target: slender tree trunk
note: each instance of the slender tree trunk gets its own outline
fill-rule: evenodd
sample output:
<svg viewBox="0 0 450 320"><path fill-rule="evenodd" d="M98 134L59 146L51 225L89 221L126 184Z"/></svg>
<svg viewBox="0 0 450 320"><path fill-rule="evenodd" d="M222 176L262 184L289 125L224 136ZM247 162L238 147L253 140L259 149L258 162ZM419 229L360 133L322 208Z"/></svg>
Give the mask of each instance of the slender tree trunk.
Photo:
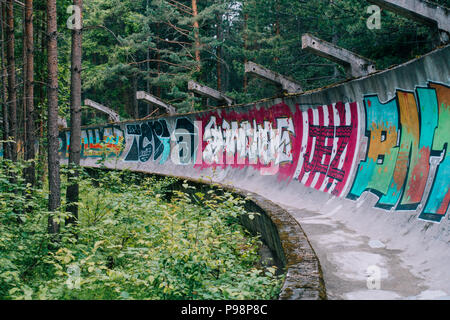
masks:
<svg viewBox="0 0 450 320"><path fill-rule="evenodd" d="M39 77L40 82L38 94L39 100L39 106L40 108L38 113L39 115L39 152L38 156L40 167L38 174L40 186L44 185L45 179L48 175L48 161L46 161L46 151L43 144L44 140L44 107L46 92L45 93L46 88L43 84L46 80L46 59L47 37L42 31L40 34L40 40L41 54L36 56L38 60L36 66L38 70L37 74ZM43 10L41 10L40 21L40 30L46 30L47 18L46 12Z"/></svg>
<svg viewBox="0 0 450 320"><path fill-rule="evenodd" d="M10 144L11 160L13 161L17 161L17 99L16 79L15 68L15 46L14 23L14 0L8 0L6 5L7 21L7 60L8 82L8 103L10 127L10 135L14 141L14 142Z"/></svg>
<svg viewBox="0 0 450 320"><path fill-rule="evenodd" d="M147 60L146 65L146 91L149 93L151 93L150 79L150 48L147 48L146 53ZM150 104L147 104L146 107L146 116L150 114L152 111ZM146 15L148 14L149 6L149 0L146 0Z"/></svg>
<svg viewBox="0 0 450 320"><path fill-rule="evenodd" d="M160 76L161 68L161 62L160 64L161 57L159 49L160 47L160 42L158 38L157 40L157 50L158 48L157 55L157 61L158 59L157 65L157 69L158 77ZM161 98L161 86L157 86L156 95L157 97ZM160 23L157 23L157 30L159 36L161 34L160 29Z"/></svg>
<svg viewBox="0 0 450 320"><path fill-rule="evenodd" d="M222 89L222 45L218 45L216 54L217 56L217 90L221 91ZM217 35L217 40L221 42L222 42L223 38L222 25L222 18L220 14L216 14L217 26L217 31L216 29Z"/></svg>
<svg viewBox="0 0 450 320"><path fill-rule="evenodd" d="M74 174L68 173L69 184L67 188L67 210L72 213L72 217L67 220L67 224L76 222L78 218L78 208L77 204L79 196L79 186L77 182L71 183L71 179L75 179L79 177L78 166L80 165L81 145L81 118L82 82L81 78L82 62L82 21L80 21L79 29L76 28L72 30L71 81L70 133L69 162L69 169L73 169ZM73 5L79 7L82 15L78 18L82 19L83 0L74 0Z"/></svg>
<svg viewBox="0 0 450 320"><path fill-rule="evenodd" d="M150 57L150 53L148 48L146 53L147 57L146 74L147 79L146 80L146 92L150 93L151 92L150 79L149 81L150 73L150 61L149 63ZM150 104L147 104L146 107L146 116L150 114L151 112L151 108Z"/></svg>
<svg viewBox="0 0 450 320"><path fill-rule="evenodd" d="M5 61L5 46L4 48L5 41L4 28L4 24L6 20L6 12L4 4L0 2L0 13L1 47L1 72L0 76L2 81L1 82L2 111L3 119L3 140L6 141L9 139L9 120L7 98L7 88L6 84L7 78L7 73ZM5 159L10 159L10 144L6 143L3 143L3 150Z"/></svg>
<svg viewBox="0 0 450 320"><path fill-rule="evenodd" d="M248 63L247 54L248 43L247 45L248 37L248 14L244 14L244 32L243 36L244 46L244 64ZM244 73L243 86L244 92L247 93L248 80L247 75L248 74Z"/></svg>
<svg viewBox="0 0 450 320"><path fill-rule="evenodd" d="M161 55L159 51L158 50L157 57L158 61L157 63L157 67L158 77L160 76L161 70L161 65L160 61L161 59ZM161 86L157 86L157 91L156 93L157 97L161 98L162 93L161 92Z"/></svg>
<svg viewBox="0 0 450 320"><path fill-rule="evenodd" d="M276 1L276 15L275 30L276 36L279 37L280 35L280 21L279 19L280 5L279 1ZM275 55L274 60L277 64L279 61L279 57Z"/></svg>
<svg viewBox="0 0 450 320"><path fill-rule="evenodd" d="M22 48L22 65L23 63L22 72L22 84L21 97L18 97L18 101L21 101L22 107L18 116L18 127L19 135L18 139L20 142L18 150L18 157L26 160L27 138L27 106L26 95L27 85L26 81L27 73L27 51L26 28L26 10L23 10L22 15L22 31L23 35ZM26 179L28 173L26 169L24 171L24 178Z"/></svg>
<svg viewBox="0 0 450 320"><path fill-rule="evenodd" d="M52 212L57 211L60 207L61 202L60 187L60 179L58 151L59 142L58 139L58 127L57 123L58 115L58 60L57 37L57 19L56 0L47 0L47 14L48 50L48 137L48 155L49 195L48 209ZM54 234L59 232L59 225L50 215L49 220L49 232Z"/></svg>
<svg viewBox="0 0 450 320"><path fill-rule="evenodd" d="M138 81L137 78L137 73L136 73L134 74L133 75L133 101L133 109L134 117L135 119L139 119L139 107L137 97L136 97Z"/></svg>
<svg viewBox="0 0 450 320"><path fill-rule="evenodd" d="M24 101L26 106L26 140L25 160L34 160L35 156L35 127L34 123L35 119L34 114L34 39L33 16L33 0L25 0L25 28L26 66L25 89L25 97ZM34 162L31 162L25 173L26 182L34 186L35 182L35 166Z"/></svg>
<svg viewBox="0 0 450 320"><path fill-rule="evenodd" d="M200 46L199 29L199 24L197 20L196 19L198 15L197 0L192 0L192 4L193 16L195 20L193 26L194 26L195 46L195 60L197 63L197 71L200 72L201 70Z"/></svg>

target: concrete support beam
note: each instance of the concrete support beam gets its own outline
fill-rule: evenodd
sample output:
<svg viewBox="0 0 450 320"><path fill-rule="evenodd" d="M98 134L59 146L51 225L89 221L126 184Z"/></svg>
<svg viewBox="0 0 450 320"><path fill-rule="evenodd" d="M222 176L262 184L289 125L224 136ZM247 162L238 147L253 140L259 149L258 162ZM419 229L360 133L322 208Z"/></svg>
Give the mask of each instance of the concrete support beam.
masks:
<svg viewBox="0 0 450 320"><path fill-rule="evenodd" d="M229 106L233 105L235 101L231 98L216 90L200 84L192 80L188 82L188 90L203 96L219 101L224 102Z"/></svg>
<svg viewBox="0 0 450 320"><path fill-rule="evenodd" d="M105 106L91 100L87 99L84 102L85 105L102 112L108 114L110 123L111 122L120 122L120 117L118 113L111 109Z"/></svg>
<svg viewBox="0 0 450 320"><path fill-rule="evenodd" d="M247 62L245 65L245 72L251 74L268 81L273 83L282 88L283 91L289 93L299 93L303 92L301 85L292 80L287 77L263 67L253 62Z"/></svg>
<svg viewBox="0 0 450 320"><path fill-rule="evenodd" d="M374 62L345 49L308 34L304 34L302 37L302 49L328 59L344 66L348 76L355 77L359 77L368 75L376 71L376 68Z"/></svg>
<svg viewBox="0 0 450 320"><path fill-rule="evenodd" d="M171 105L166 103L157 97L143 91L138 91L136 94L137 100L141 100L147 103L163 108L167 110L168 114L172 115L176 114L176 108Z"/></svg>
<svg viewBox="0 0 450 320"><path fill-rule="evenodd" d="M434 4L424 0L366 0L369 2L378 5L380 7L421 23L436 26L441 30L441 41L445 43L449 42L450 38L450 9Z"/></svg>

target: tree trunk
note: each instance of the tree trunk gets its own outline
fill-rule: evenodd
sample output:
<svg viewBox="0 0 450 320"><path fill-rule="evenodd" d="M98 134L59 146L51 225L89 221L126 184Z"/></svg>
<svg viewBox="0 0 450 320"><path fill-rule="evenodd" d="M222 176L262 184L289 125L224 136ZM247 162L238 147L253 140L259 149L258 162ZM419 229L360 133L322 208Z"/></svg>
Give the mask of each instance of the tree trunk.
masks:
<svg viewBox="0 0 450 320"><path fill-rule="evenodd" d="M158 77L160 76L161 70L161 64L160 62L161 58L160 51L158 51L157 56L158 61L157 63L157 67ZM157 97L161 98L162 93L161 92L161 86L159 86L157 87L157 91L156 93Z"/></svg>
<svg viewBox="0 0 450 320"><path fill-rule="evenodd" d="M26 29L26 10L24 9L22 13L22 36L23 34L22 43L22 75L21 73L22 81L22 88L21 93L18 89L18 102L20 102L21 100L22 108L18 109L18 142L19 140L18 149L18 158L26 159L27 137L27 114L26 110L27 106L26 95L27 86L26 82L27 72L27 52ZM24 172L24 179L26 179L28 173L25 167ZM20 62L19 64L19 71L20 69ZM20 82L20 76L19 78L19 84Z"/></svg>
<svg viewBox="0 0 450 320"><path fill-rule="evenodd" d="M133 103L133 107L134 119L139 119L139 107L137 98L136 94L138 89L137 87L138 85L137 73L136 73L134 74L133 75L133 95L132 99Z"/></svg>
<svg viewBox="0 0 450 320"><path fill-rule="evenodd" d="M46 82L46 61L47 35L41 32L37 34L40 35L40 54L35 56L38 61L36 65L37 71L37 75L39 78L40 83L38 92L39 110L37 114L39 118L39 150L38 157L40 166L39 168L38 177L40 177L39 181L39 185L42 187L45 183L45 179L48 175L48 161L46 161L46 150L43 143L44 141L44 121L45 119L43 105L44 107L46 96L46 91L45 93L46 85L43 84ZM39 18L40 24L40 30L46 30L47 18L46 12L43 9Z"/></svg>
<svg viewBox="0 0 450 320"><path fill-rule="evenodd" d="M244 32L243 36L244 46L244 64L248 63L247 54L248 43L247 45L248 37L248 14L245 14L244 17ZM244 73L243 86L244 92L247 93L248 80L247 75L248 74Z"/></svg>
<svg viewBox="0 0 450 320"><path fill-rule="evenodd" d="M158 77L160 76L161 68L161 62L160 64L161 59L160 50L159 52L160 46L160 42L158 38L157 41L157 50L158 48L157 55L157 61L158 59L157 66L157 71ZM161 86L157 86L156 95L157 97L161 98ZM160 23L157 23L157 32L160 37L161 34L160 27Z"/></svg>
<svg viewBox="0 0 450 320"><path fill-rule="evenodd" d="M146 65L146 91L149 93L151 93L150 79L150 48L147 48L146 53L147 60ZM146 116L148 116L152 111L151 105L147 103L146 108ZM149 0L146 0L146 15L148 14L149 6Z"/></svg>
<svg viewBox="0 0 450 320"><path fill-rule="evenodd" d="M59 142L58 139L58 127L57 123L58 115L58 61L57 38L57 19L56 0L47 0L47 14L48 50L48 137L48 155L49 195L48 209L51 212L57 211L60 207L61 200L60 197L60 179L58 151ZM49 220L49 232L54 234L59 232L59 225L50 215Z"/></svg>
<svg viewBox="0 0 450 320"><path fill-rule="evenodd" d="M78 208L77 204L79 196L79 186L77 182L71 183L71 179L75 179L79 177L78 166L80 165L81 147L81 123L82 83L81 79L82 61L82 20L80 24L80 29L76 28L72 30L71 81L70 134L69 161L69 169L73 170L74 174L68 173L69 184L67 188L67 210L72 213L72 217L66 220L66 224L75 223L78 219ZM83 0L74 0L73 5L79 7L82 15L78 18L82 19Z"/></svg>
<svg viewBox="0 0 450 320"><path fill-rule="evenodd" d="M7 73L5 61L5 49L4 45L5 41L4 28L4 23L6 20L6 12L4 4L0 2L0 19L1 41L1 73L0 75L2 80L1 83L2 110L3 122L3 140L6 141L9 139L9 120L7 102L7 87L6 85ZM10 159L10 144L4 142L3 145L4 159Z"/></svg>
<svg viewBox="0 0 450 320"><path fill-rule="evenodd" d="M279 19L280 5L279 1L276 1L276 16L275 29L275 33L278 38L280 35L280 21ZM277 56L274 57L274 62L277 63L279 62L279 57Z"/></svg>
<svg viewBox="0 0 450 320"><path fill-rule="evenodd" d="M196 20L198 15L197 0L192 0L192 4L193 16L195 20L193 26L194 26L195 46L195 60L197 63L197 71L200 72L201 70L200 46L199 31L199 25L197 20Z"/></svg>
<svg viewBox="0 0 450 320"><path fill-rule="evenodd" d="M8 0L6 5L7 21L7 61L8 83L8 98L7 103L8 103L10 127L9 128L10 132L10 136L15 141L12 143L10 143L11 161L17 161L17 94L16 85L15 62L15 46L14 23L14 0Z"/></svg>
<svg viewBox="0 0 450 320"><path fill-rule="evenodd" d="M26 120L26 131L25 160L30 160L34 160L35 156L35 144L34 105L34 45L33 10L33 0L25 0L25 30L26 64L25 89L24 100L26 108L26 112L25 116ZM35 165L33 161L29 165L25 172L25 176L26 182L34 186L35 182Z"/></svg>
<svg viewBox="0 0 450 320"><path fill-rule="evenodd" d="M217 89L218 91L222 91L222 45L218 45L216 54L217 56ZM221 43L223 39L222 24L222 18L220 14L216 14L217 26L217 31L216 29L217 35L217 40Z"/></svg>
<svg viewBox="0 0 450 320"><path fill-rule="evenodd" d="M146 56L147 54L146 77L146 92L151 93L150 78L149 80L150 74L150 61L149 63L150 57L150 49L147 49ZM147 104L146 107L146 116L150 114L151 112L151 108L150 104Z"/></svg>

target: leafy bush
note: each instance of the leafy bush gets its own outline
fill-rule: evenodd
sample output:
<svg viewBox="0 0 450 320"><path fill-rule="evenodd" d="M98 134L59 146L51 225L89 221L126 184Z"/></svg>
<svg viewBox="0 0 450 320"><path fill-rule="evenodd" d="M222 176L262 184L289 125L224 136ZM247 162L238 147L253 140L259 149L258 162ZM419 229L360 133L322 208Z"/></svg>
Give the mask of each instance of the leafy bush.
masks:
<svg viewBox="0 0 450 320"><path fill-rule="evenodd" d="M278 295L283 278L275 275L275 268L261 269L258 265L259 257L258 253L259 239L248 234L239 222L239 216L246 213L242 205L243 200L226 193L218 195L213 192L176 192L171 202L165 200L164 194L175 180L170 178L164 179L146 178L136 185L138 177L129 172L98 172L97 178L91 178L83 173L80 180L79 224L62 227L57 240L51 238L47 233L46 191L26 187L20 178L22 168L7 163L9 171L14 170L17 178L12 184L3 164L0 174L0 299L239 299L273 299ZM56 218L63 224L67 213L56 213ZM183 183L184 188L190 191L193 187Z"/></svg>

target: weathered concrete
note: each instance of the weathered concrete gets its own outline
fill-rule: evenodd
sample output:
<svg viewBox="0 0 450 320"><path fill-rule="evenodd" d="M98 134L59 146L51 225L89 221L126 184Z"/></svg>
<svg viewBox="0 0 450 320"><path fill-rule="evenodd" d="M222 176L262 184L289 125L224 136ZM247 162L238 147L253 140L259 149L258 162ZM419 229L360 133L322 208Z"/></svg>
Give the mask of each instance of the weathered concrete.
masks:
<svg viewBox="0 0 450 320"><path fill-rule="evenodd" d="M449 210L450 155L447 151L450 144L450 45L394 68L325 88L271 100L190 114L140 121L133 121L100 127L83 128L82 166L99 167L98 161L107 156L106 167L113 169L122 169L200 179L250 191L271 200L287 210L299 221L320 261L328 297L336 299L372 298L401 299L450 298L450 233ZM368 272L379 270L380 289L372 290L368 286ZM63 163L67 161L67 131L62 131L60 154Z"/></svg>
<svg viewBox="0 0 450 320"><path fill-rule="evenodd" d="M136 94L137 100L142 100L147 103L161 107L167 111L169 115L173 115L176 114L176 108L171 105L152 95L143 91L138 91Z"/></svg>
<svg viewBox="0 0 450 320"><path fill-rule="evenodd" d="M234 104L234 100L231 98L216 90L206 86L200 84L192 80L188 82L188 90L198 94L206 97L211 98L220 102L224 102L227 104L226 105L230 106Z"/></svg>
<svg viewBox="0 0 450 320"><path fill-rule="evenodd" d="M85 105L90 107L107 114L110 122L120 122L120 117L118 113L111 109L105 106L93 101L89 99L85 99L84 103Z"/></svg>
<svg viewBox="0 0 450 320"><path fill-rule="evenodd" d="M279 298L283 300L318 300L327 298L322 272L319 260L311 245L298 222L285 210L281 207L259 195L241 190L238 190L240 194L246 194L257 207L262 209L258 210L262 216L258 216L253 220L247 219L244 223L247 228L252 229L262 235L263 240L268 244L272 251L277 252L277 256L284 257L283 265L286 271L286 278ZM280 243L282 251L278 249Z"/></svg>
<svg viewBox="0 0 450 320"><path fill-rule="evenodd" d="M310 34L304 34L302 37L302 49L328 59L344 66L348 77L356 77L365 76L370 74L376 72L376 68L374 62L370 60L338 46L313 36Z"/></svg>
<svg viewBox="0 0 450 320"><path fill-rule="evenodd" d="M447 43L450 39L449 37L450 33L450 9L422 0L366 0L369 2L377 5L383 8L394 12L421 23L433 26L437 26L443 32L441 36L441 42Z"/></svg>
<svg viewBox="0 0 450 320"><path fill-rule="evenodd" d="M280 87L284 92L289 93L299 93L303 92L301 85L297 83L293 80L287 77L275 72L261 66L253 62L247 62L245 65L245 72L256 76L272 83Z"/></svg>

